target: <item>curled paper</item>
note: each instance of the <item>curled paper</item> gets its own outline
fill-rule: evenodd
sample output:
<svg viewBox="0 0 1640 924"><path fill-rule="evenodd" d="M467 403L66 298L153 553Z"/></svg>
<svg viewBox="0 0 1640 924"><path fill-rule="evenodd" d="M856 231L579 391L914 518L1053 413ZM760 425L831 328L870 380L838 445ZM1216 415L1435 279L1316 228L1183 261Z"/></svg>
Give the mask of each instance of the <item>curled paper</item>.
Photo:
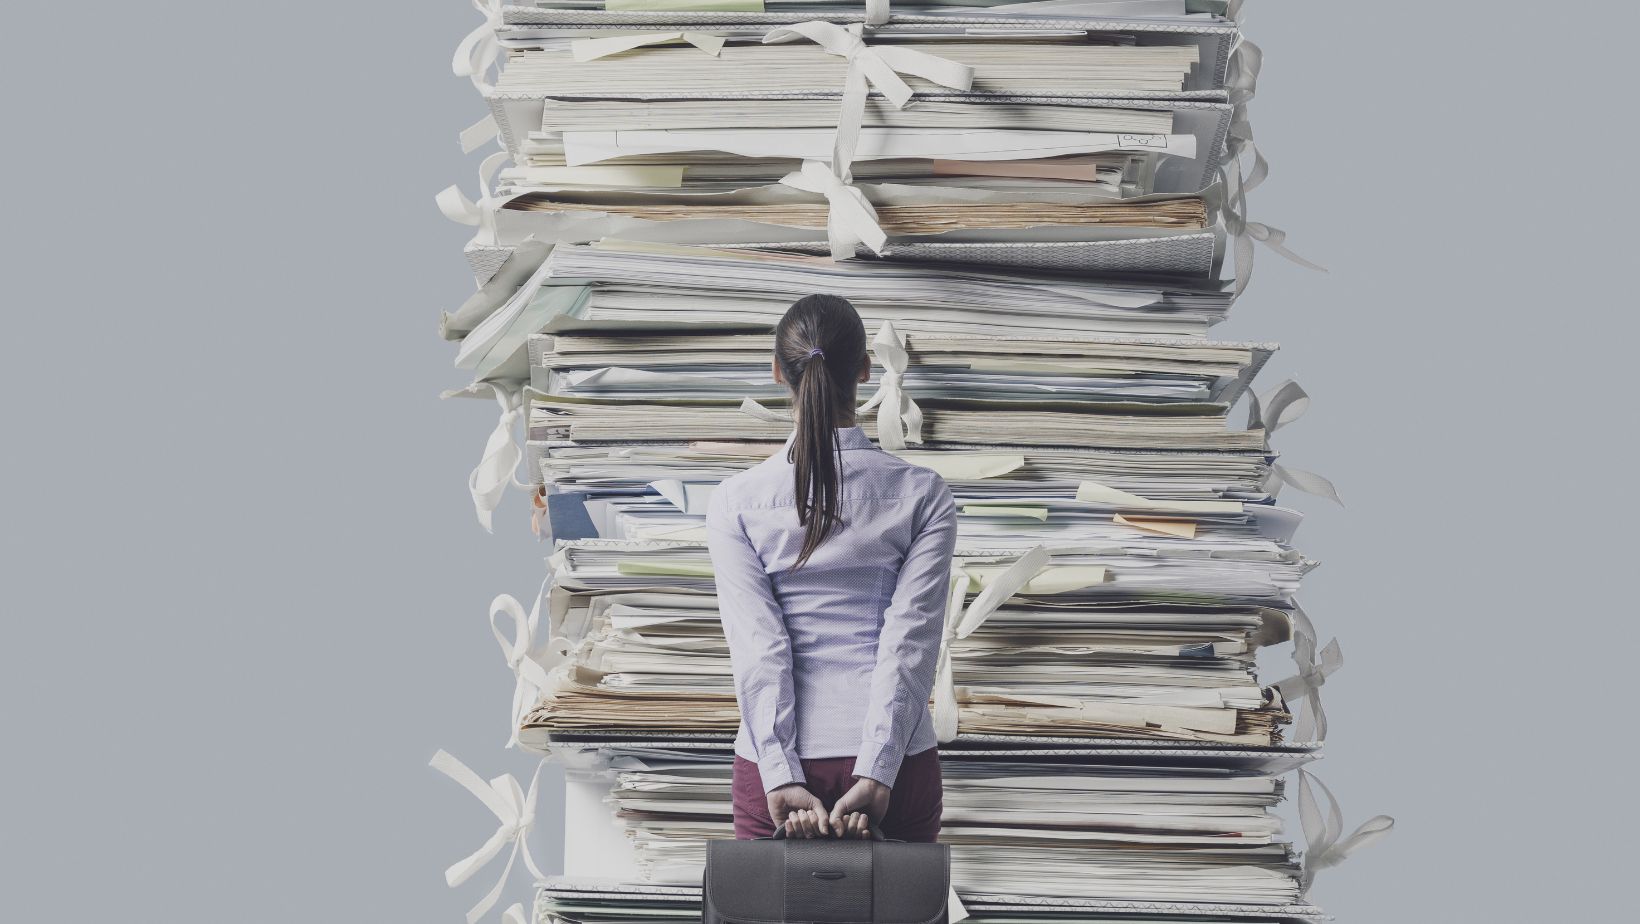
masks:
<svg viewBox="0 0 1640 924"><path fill-rule="evenodd" d="M546 877L534 862L527 843L528 832L534 823L540 770L545 761L538 762L526 792L511 774L504 774L486 782L462 762L442 749L430 760L430 766L452 779L479 799L500 821L497 831L479 848L447 869L445 875L447 883L452 888L463 884L510 845L510 851L503 871L495 886L466 913L467 924L476 924L498 901L516 861L522 856L527 869L538 881Z"/></svg>

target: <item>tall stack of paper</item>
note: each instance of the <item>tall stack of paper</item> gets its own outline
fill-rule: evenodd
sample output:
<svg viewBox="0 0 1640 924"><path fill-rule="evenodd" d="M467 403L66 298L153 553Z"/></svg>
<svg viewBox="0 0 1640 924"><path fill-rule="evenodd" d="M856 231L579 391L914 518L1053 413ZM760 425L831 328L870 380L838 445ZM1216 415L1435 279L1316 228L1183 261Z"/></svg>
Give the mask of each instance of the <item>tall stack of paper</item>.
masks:
<svg viewBox="0 0 1640 924"><path fill-rule="evenodd" d="M478 229L468 252L481 290L441 325L478 392L494 394L504 413L469 484L486 526L516 480L535 533L551 544L547 582L533 612L503 595L490 614L517 680L513 742L566 764L565 873L540 883L537 920L629 924L697 916L705 839L730 836L730 757L738 713L702 522L714 486L775 452L792 426L786 392L769 379L770 328L794 300L820 291L849 297L866 321L874 365L861 391L860 422L883 448L942 474L959 504L959 537L933 709L946 788L944 826L964 915L995 921L1293 921L1320 916L1303 896L1309 877L1379 831L1342 838L1322 812L1307 812L1303 861L1274 809L1296 790L1312 804L1305 764L1317 757L1326 725L1314 691L1337 664L1336 646L1321 651L1295 596L1312 563L1293 543L1301 514L1275 501L1280 484L1329 493L1325 479L1281 466L1270 437L1308 404L1293 382L1255 393L1253 382L1275 345L1207 339L1247 280L1252 242L1244 197L1265 169L1241 176L1258 51L1240 40L1233 3L1204 0L868 0L536 0L505 6L475 0L488 17L456 56L492 109L462 140L473 150L498 137L475 200L447 189L440 207ZM1258 675L1258 652L1291 643L1298 674L1273 685ZM492 780L520 844L534 796ZM477 793L482 779L443 768Z"/></svg>

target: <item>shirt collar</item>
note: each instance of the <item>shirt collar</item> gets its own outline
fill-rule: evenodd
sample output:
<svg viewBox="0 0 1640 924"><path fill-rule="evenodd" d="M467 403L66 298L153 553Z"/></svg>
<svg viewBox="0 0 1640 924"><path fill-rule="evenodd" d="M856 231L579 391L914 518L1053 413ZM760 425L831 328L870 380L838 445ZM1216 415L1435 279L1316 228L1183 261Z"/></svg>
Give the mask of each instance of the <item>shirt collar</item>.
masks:
<svg viewBox="0 0 1640 924"><path fill-rule="evenodd" d="M835 433L839 448L843 450L874 449L878 448L866 435L862 427L856 427L836 428ZM795 432L786 439L784 447L790 449L795 439Z"/></svg>

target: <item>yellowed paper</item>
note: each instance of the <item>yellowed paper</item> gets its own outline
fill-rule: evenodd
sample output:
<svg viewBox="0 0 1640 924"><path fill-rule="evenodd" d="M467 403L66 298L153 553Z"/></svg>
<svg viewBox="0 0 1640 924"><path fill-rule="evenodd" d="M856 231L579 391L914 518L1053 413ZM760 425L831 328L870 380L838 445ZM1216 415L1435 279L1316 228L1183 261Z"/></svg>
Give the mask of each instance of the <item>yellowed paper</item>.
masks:
<svg viewBox="0 0 1640 924"><path fill-rule="evenodd" d="M1082 481L1075 496L1078 501L1139 509L1162 510L1183 513L1241 513L1244 508L1240 501L1194 501L1154 500L1125 492L1091 481Z"/></svg>
<svg viewBox="0 0 1640 924"><path fill-rule="evenodd" d="M905 451L895 454L900 458L919 466L931 469L947 480L960 481L982 480L1001 476L1021 468L1026 460L1022 454L946 452Z"/></svg>
<svg viewBox="0 0 1640 924"><path fill-rule="evenodd" d="M1117 513L1113 517L1113 521L1118 524L1132 527L1140 530L1187 539L1195 538L1197 525L1193 520L1167 519L1130 516Z"/></svg>

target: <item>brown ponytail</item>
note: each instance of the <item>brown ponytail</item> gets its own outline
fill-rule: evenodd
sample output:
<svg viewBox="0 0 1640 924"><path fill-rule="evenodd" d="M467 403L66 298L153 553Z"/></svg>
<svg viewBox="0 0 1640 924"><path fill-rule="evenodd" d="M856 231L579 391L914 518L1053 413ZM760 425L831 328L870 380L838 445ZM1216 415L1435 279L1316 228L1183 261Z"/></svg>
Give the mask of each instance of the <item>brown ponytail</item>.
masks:
<svg viewBox="0 0 1640 924"><path fill-rule="evenodd" d="M793 394L795 433L787 459L794 465L798 523L804 527L804 541L793 569L802 567L818 547L840 526L841 457L835 430L854 425L857 381L866 360L866 339L863 324L850 301L833 295L810 295L793 304L776 327L774 353L782 374Z"/></svg>

